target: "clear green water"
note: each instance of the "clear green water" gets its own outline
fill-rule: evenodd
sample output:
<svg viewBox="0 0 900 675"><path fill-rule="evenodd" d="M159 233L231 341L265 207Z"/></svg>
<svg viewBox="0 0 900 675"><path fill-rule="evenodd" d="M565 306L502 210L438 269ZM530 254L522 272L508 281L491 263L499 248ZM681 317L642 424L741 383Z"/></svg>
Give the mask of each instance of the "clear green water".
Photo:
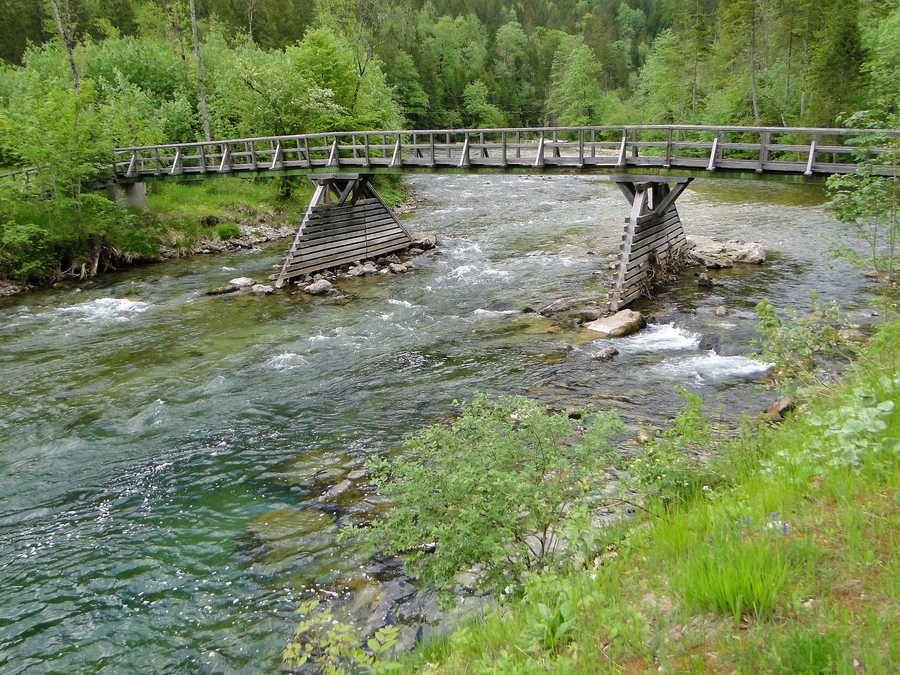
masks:
<svg viewBox="0 0 900 675"><path fill-rule="evenodd" d="M824 255L839 226L825 215L817 188L749 181L700 181L678 201L687 231L761 241L777 254L767 267L719 272L714 290L698 291L691 275L647 306L657 323L640 336L617 342L622 355L608 364L590 361L584 335L515 312L566 296L604 295L608 276L592 277L617 248L626 206L616 187L597 178L439 175L408 179L430 202L406 220L410 228L436 231L444 237L439 256L421 256L409 275L343 284L353 300L342 306L298 295L206 297L204 291L239 275L265 277L280 257L283 245L236 255L195 258L108 276L95 282L15 299L0 304L0 670L7 672L247 672L275 670L295 619L292 611L307 587L345 582L370 568L368 553L334 539L338 528L368 517L376 507L357 469L374 453L391 453L405 434L452 413L452 402L476 391L533 394L557 405L586 402L616 406L630 423L670 417L680 405L676 384L705 395L713 414L730 420L772 398L757 387L762 365L734 355L749 351L755 302L766 296L778 306L804 306L809 289L858 309L866 303L862 280ZM721 339L720 353L699 350L697 334L714 332ZM383 601L367 618L369 627L397 618ZM323 492L347 479L339 497L320 499ZM712 310L721 303L731 308L727 317L716 317ZM394 588L411 586L395 573Z"/></svg>

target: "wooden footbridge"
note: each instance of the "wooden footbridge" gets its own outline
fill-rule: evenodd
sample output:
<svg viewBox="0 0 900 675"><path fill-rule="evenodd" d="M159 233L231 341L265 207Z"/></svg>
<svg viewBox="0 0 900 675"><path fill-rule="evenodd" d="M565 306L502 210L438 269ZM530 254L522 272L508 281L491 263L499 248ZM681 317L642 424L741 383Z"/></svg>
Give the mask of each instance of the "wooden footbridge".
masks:
<svg viewBox="0 0 900 675"><path fill-rule="evenodd" d="M897 152L900 130L672 125L630 125L622 126L331 132L124 148L117 149L112 171L115 181L132 191L141 191L144 179L195 178L227 174L308 174L317 188L276 277L278 288L296 276L405 248L411 237L376 194L370 180L372 174L406 172L577 172L610 174L631 205L610 295L610 310L616 310L646 293L659 271L675 263L687 245L674 202L696 175L722 174L815 177L855 172L863 159L873 160L875 174L896 175L896 159L879 164L878 157Z"/></svg>

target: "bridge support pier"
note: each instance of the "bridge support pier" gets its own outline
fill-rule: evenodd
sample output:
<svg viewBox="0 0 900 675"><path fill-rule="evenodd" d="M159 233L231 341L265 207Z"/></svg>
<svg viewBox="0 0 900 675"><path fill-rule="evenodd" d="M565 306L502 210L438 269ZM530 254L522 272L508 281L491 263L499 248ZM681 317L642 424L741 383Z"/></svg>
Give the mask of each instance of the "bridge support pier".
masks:
<svg viewBox="0 0 900 675"><path fill-rule="evenodd" d="M624 175L614 177L615 182L632 206L631 214L626 223L621 246L619 262L614 273L608 301L609 312L614 312L642 296L648 296L653 286L663 281L667 271L673 271L679 266L688 246L682 225L674 202L691 181L693 177L677 178L658 176L636 176Z"/></svg>
<svg viewBox="0 0 900 675"><path fill-rule="evenodd" d="M141 181L119 184L112 184L107 187L107 193L110 199L128 208L147 209L147 187L145 182Z"/></svg>
<svg viewBox="0 0 900 675"><path fill-rule="evenodd" d="M308 176L317 188L288 250L280 271L275 277L275 288L281 288L291 278L381 255L408 247L412 241L410 234L399 222L371 185L371 174L334 173L330 174L312 174Z"/></svg>

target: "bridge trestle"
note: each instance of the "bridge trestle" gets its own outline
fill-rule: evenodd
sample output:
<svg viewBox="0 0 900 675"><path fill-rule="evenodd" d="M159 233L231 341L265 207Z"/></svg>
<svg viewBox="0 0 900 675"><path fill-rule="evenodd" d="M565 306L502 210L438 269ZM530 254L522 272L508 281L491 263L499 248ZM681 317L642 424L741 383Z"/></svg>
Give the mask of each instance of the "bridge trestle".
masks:
<svg viewBox="0 0 900 675"><path fill-rule="evenodd" d="M371 174L336 173L332 174L312 174L308 177L315 184L316 189L283 262L280 272L275 276L275 286L280 289L289 279L334 267L385 254L408 247L412 241L410 234L396 218L377 193L371 183Z"/></svg>
<svg viewBox="0 0 900 675"><path fill-rule="evenodd" d="M687 243L682 224L675 206L675 201L694 178L689 177L679 178L628 175L613 177L632 207L631 216L627 219L620 249L619 261L614 273L608 300L609 311L614 312L643 296L648 296L653 287L664 281L666 276L680 267L687 251Z"/></svg>

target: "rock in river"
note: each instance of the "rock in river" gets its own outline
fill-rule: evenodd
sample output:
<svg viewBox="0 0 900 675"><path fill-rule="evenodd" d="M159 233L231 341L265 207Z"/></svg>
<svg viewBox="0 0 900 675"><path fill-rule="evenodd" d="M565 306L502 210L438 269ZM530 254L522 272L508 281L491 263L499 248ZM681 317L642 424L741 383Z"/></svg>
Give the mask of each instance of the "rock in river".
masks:
<svg viewBox="0 0 900 675"><path fill-rule="evenodd" d="M330 282L324 279L320 279L304 287L303 291L308 294L313 295L324 295L330 292L334 287Z"/></svg>
<svg viewBox="0 0 900 675"><path fill-rule="evenodd" d="M717 240L709 237L692 235L688 239L688 243L691 248L689 255L690 259L710 269L732 267L735 263L760 264L765 261L765 251L759 243L753 242L730 241Z"/></svg>
<svg viewBox="0 0 900 675"><path fill-rule="evenodd" d="M643 328L646 324L644 317L639 312L627 309L623 309L613 315L584 324L584 328L600 333L602 337L622 337L638 331Z"/></svg>
<svg viewBox="0 0 900 675"><path fill-rule="evenodd" d="M247 277L239 277L234 279L230 280L229 284L238 288L245 288L253 286L257 283L254 279Z"/></svg>
<svg viewBox="0 0 900 675"><path fill-rule="evenodd" d="M607 346L597 351L591 351L589 354L592 360L606 361L610 360L619 353L615 347Z"/></svg>

